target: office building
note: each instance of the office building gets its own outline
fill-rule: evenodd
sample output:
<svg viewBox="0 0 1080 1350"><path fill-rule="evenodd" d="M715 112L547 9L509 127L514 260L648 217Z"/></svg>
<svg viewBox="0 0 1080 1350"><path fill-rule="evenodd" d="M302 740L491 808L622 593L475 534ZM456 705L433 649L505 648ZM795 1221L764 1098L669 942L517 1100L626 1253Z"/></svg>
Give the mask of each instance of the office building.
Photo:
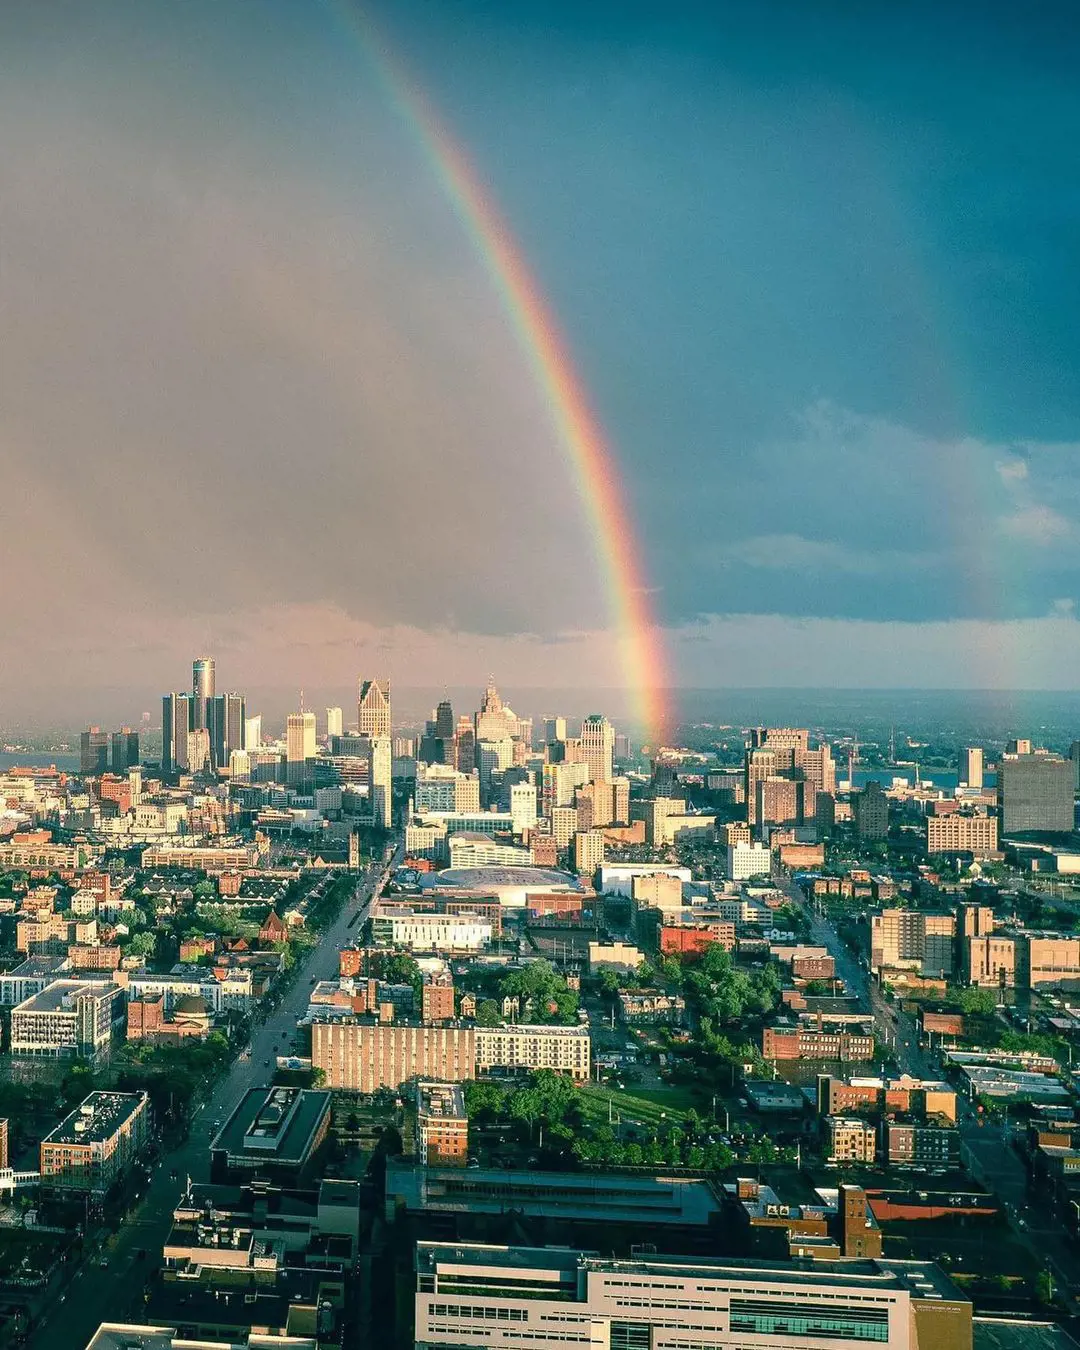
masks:
<svg viewBox="0 0 1080 1350"><path fill-rule="evenodd" d="M983 813L971 813L963 811L955 811L943 816L931 815L926 818L926 845L928 854L971 854L976 857L985 857L996 852L998 847L998 822L996 817Z"/></svg>
<svg viewBox="0 0 1080 1350"><path fill-rule="evenodd" d="M188 737L193 724L193 708L191 696L185 693L173 693L162 696L162 771L167 777L188 769Z"/></svg>
<svg viewBox="0 0 1080 1350"><path fill-rule="evenodd" d="M392 775L393 765L391 740L387 733L371 737L369 755L369 797L373 824L378 828L389 829L392 823Z"/></svg>
<svg viewBox="0 0 1080 1350"><path fill-rule="evenodd" d="M465 869L495 867L525 867L531 864L531 850L513 844L499 842L490 835L471 831L463 831L449 836L448 843L449 860L451 869Z"/></svg>
<svg viewBox="0 0 1080 1350"><path fill-rule="evenodd" d="M288 714L286 725L286 780L289 785L303 789L310 788L314 782L314 761L317 750L316 725L315 714L308 712Z"/></svg>
<svg viewBox="0 0 1080 1350"><path fill-rule="evenodd" d="M966 966L964 973L967 983L973 986L991 988L1013 988L1016 984L1017 951L1014 937L1003 934L980 935L964 939Z"/></svg>
<svg viewBox="0 0 1080 1350"><path fill-rule="evenodd" d="M884 969L905 968L914 970L921 976L936 978L951 975L954 967L955 943L957 923L955 914L895 908L888 908L871 916L871 969L876 972Z"/></svg>
<svg viewBox="0 0 1080 1350"><path fill-rule="evenodd" d="M861 791L852 793L852 804L856 831L860 837L866 839L883 840L888 837L889 825L889 804L888 799L880 783L872 781L867 783Z"/></svg>
<svg viewBox="0 0 1080 1350"><path fill-rule="evenodd" d="M871 1342L895 1350L972 1350L972 1304L932 1263L866 1258L797 1266L784 1262L647 1255L634 1259L608 1258L563 1247L526 1248L420 1241L416 1249L415 1346L419 1350L453 1346L461 1350L550 1350L551 1345L580 1345L597 1350L748 1350L752 1346L828 1345L829 1350L854 1350ZM840 1225L866 1224L864 1194L858 1219L840 1213Z"/></svg>
<svg viewBox="0 0 1080 1350"><path fill-rule="evenodd" d="M235 692L209 697L204 706L205 726L209 739L209 752L211 762L215 768L226 768L229 764L232 753L246 749L246 713L244 696Z"/></svg>
<svg viewBox="0 0 1080 1350"><path fill-rule="evenodd" d="M254 751L260 748L262 741L262 720L261 713L253 716L245 718L244 741L245 749Z"/></svg>
<svg viewBox="0 0 1080 1350"><path fill-rule="evenodd" d="M113 1039L124 1025L125 997L123 989L112 983L63 978L54 981L13 1008L10 1027L10 1051L12 1055L46 1058L80 1057L93 1058L108 1052Z"/></svg>
<svg viewBox="0 0 1080 1350"><path fill-rule="evenodd" d="M958 780L960 785L973 789L982 789L984 784L984 754L981 747L966 747L960 751L958 767Z"/></svg>
<svg viewBox="0 0 1080 1350"><path fill-rule="evenodd" d="M358 735L371 738L391 736L391 728L390 681L385 680L360 680L358 688Z"/></svg>
<svg viewBox="0 0 1080 1350"><path fill-rule="evenodd" d="M1003 755L999 767L999 790L1002 815L1002 833L1006 835L1021 833L1070 833L1074 828L1075 767L1072 761L1041 752Z"/></svg>
<svg viewBox="0 0 1080 1350"><path fill-rule="evenodd" d="M615 731L611 723L600 714L592 714L584 719L581 727L580 744L582 756L589 769L590 780L594 782L610 782L614 774L614 747Z"/></svg>
<svg viewBox="0 0 1080 1350"><path fill-rule="evenodd" d="M770 875L772 864L771 850L767 846L757 843L747 843L739 842L727 848L727 873L729 878L734 881L748 880L752 878Z"/></svg>
<svg viewBox="0 0 1080 1350"><path fill-rule="evenodd" d="M249 1089L210 1144L211 1179L220 1184L231 1178L257 1176L281 1182L294 1182L308 1172L329 1132L331 1117L331 1093L287 1087L258 1087Z"/></svg>
<svg viewBox="0 0 1080 1350"><path fill-rule="evenodd" d="M327 738L344 735L343 711L341 707L326 707Z"/></svg>
<svg viewBox="0 0 1080 1350"><path fill-rule="evenodd" d="M521 835L534 828L538 819L536 787L530 782L519 782L511 784L509 792L509 808L512 820L512 828L515 835Z"/></svg>
<svg viewBox="0 0 1080 1350"><path fill-rule="evenodd" d="M80 734L80 772L84 775L99 775L108 771L110 740L109 734L102 731L100 727L92 726Z"/></svg>
<svg viewBox="0 0 1080 1350"><path fill-rule="evenodd" d="M425 953L452 953L481 952L491 945L493 933L492 922L467 913L438 913L419 911L402 913L377 913L372 921L372 938L376 945L389 946Z"/></svg>
<svg viewBox="0 0 1080 1350"><path fill-rule="evenodd" d="M465 1108L463 1089L456 1083L440 1083L422 1080L416 1086L417 1153L422 1166L464 1166L468 1156L468 1120Z"/></svg>
<svg viewBox="0 0 1080 1350"><path fill-rule="evenodd" d="M50 1191L76 1191L104 1194L127 1172L145 1149L148 1136L148 1098L146 1092L130 1093L96 1091L89 1094L77 1109L69 1114L39 1145L41 1185Z"/></svg>
<svg viewBox="0 0 1080 1350"><path fill-rule="evenodd" d="M192 712L193 720L191 725L195 728L204 728L208 726L207 706L210 700L214 698L216 693L215 661L208 657L200 657L193 660L192 673Z"/></svg>
<svg viewBox="0 0 1080 1350"><path fill-rule="evenodd" d="M139 734L128 727L124 727L112 733L110 739L110 771L114 774L127 774L129 769L138 767L140 760L140 751Z"/></svg>
<svg viewBox="0 0 1080 1350"><path fill-rule="evenodd" d="M590 876L602 865L605 855L605 839L603 831L597 829L576 832L574 838L574 866L577 873L583 876Z"/></svg>

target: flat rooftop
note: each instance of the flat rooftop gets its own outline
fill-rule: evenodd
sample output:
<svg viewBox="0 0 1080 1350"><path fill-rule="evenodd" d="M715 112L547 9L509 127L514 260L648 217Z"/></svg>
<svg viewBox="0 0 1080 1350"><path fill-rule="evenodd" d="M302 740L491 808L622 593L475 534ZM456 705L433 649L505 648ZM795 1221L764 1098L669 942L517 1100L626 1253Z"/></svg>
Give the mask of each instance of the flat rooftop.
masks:
<svg viewBox="0 0 1080 1350"><path fill-rule="evenodd" d="M1077 1350L1077 1342L1057 1324L1017 1319L974 1317L973 1322L973 1350Z"/></svg>
<svg viewBox="0 0 1080 1350"><path fill-rule="evenodd" d="M480 890L513 887L524 887L537 890L555 889L577 892L584 890L580 880L571 873L549 868L522 866L483 866L472 868L449 868L439 872L419 874L420 890L445 889Z"/></svg>
<svg viewBox="0 0 1080 1350"><path fill-rule="evenodd" d="M306 1161L313 1147L317 1130L330 1108L331 1094L327 1092L281 1087L250 1088L210 1145L212 1153L223 1152L230 1158L249 1164L264 1160L270 1163L300 1165Z"/></svg>
<svg viewBox="0 0 1080 1350"><path fill-rule="evenodd" d="M80 995L101 996L117 992L120 987L108 981L96 981L73 979L58 979L17 1005L15 1012L53 1013L67 1010L74 1011L73 1000Z"/></svg>
<svg viewBox="0 0 1080 1350"><path fill-rule="evenodd" d="M48 1144L61 1144L101 1142L109 1138L129 1120L146 1101L146 1093L118 1093L98 1091L92 1093L41 1141Z"/></svg>
<svg viewBox="0 0 1080 1350"><path fill-rule="evenodd" d="M36 978L56 973L68 967L69 958L61 955L31 955L9 971L3 973L7 977Z"/></svg>

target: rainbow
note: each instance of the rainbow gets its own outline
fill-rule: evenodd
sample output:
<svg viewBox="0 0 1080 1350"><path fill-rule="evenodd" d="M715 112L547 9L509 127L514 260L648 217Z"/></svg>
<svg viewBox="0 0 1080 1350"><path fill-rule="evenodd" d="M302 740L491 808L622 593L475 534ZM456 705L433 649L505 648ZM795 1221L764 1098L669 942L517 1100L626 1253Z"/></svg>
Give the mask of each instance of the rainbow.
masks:
<svg viewBox="0 0 1080 1350"><path fill-rule="evenodd" d="M667 663L659 626L653 616L618 466L584 390L568 348L519 248L473 166L371 27L370 22L346 2L334 7L360 41L391 101L412 132L490 276L548 410L556 436L570 468L584 510L617 641L623 677L631 694L634 716L649 741L656 745L667 722Z"/></svg>

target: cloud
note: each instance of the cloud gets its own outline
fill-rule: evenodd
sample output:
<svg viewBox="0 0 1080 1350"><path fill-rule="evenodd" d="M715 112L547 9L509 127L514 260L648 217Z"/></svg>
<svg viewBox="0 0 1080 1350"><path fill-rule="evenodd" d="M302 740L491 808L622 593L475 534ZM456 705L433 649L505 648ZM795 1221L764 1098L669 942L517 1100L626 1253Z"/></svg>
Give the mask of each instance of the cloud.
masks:
<svg viewBox="0 0 1080 1350"><path fill-rule="evenodd" d="M939 561L934 555L849 548L841 541L806 538L796 534L766 534L715 546L711 554L713 560L723 565L738 565L778 572L787 571L887 575L898 570L914 568L925 569Z"/></svg>
<svg viewBox="0 0 1080 1350"><path fill-rule="evenodd" d="M1029 476L1029 467L1027 461L1020 457L1014 457L996 462L995 467L1000 478L1005 485L1025 481Z"/></svg>
<svg viewBox="0 0 1080 1350"><path fill-rule="evenodd" d="M1001 520L1001 526L1005 533L1017 540L1038 546L1047 546L1072 535L1073 528L1070 522L1058 512L1046 505L1030 504Z"/></svg>

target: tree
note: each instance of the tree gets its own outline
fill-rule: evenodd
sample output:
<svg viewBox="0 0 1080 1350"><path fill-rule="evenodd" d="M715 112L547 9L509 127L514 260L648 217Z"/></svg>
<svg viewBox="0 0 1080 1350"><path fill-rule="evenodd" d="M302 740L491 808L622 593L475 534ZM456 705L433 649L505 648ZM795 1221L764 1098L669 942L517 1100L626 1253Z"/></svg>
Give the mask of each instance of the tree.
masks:
<svg viewBox="0 0 1080 1350"><path fill-rule="evenodd" d="M498 1004L494 1000L486 999L478 1003L476 1013L476 1022L479 1027L493 1027L501 1024L502 1018Z"/></svg>

